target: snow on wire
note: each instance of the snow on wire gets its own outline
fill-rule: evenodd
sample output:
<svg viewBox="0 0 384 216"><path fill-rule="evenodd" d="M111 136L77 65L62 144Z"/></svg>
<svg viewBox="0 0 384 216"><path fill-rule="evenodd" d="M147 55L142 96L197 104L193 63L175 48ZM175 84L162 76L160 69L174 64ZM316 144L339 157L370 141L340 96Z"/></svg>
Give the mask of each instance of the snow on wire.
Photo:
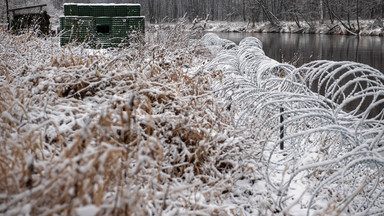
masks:
<svg viewBox="0 0 384 216"><path fill-rule="evenodd" d="M249 136L251 134L262 149L260 159L264 166L265 179L268 184L268 188L276 192L278 209L287 212L300 202L309 216L315 212L360 215L379 215L384 213L384 74L370 66L354 62L314 61L297 68L289 64L280 63L266 56L261 43L257 38L249 37L242 40L238 46L209 32L201 40L216 57L205 69L209 71L220 71L224 76L213 85L218 99L222 98L233 116L232 120L238 129ZM297 185L306 185L307 189L298 197ZM284 149L277 148L284 143Z"/></svg>

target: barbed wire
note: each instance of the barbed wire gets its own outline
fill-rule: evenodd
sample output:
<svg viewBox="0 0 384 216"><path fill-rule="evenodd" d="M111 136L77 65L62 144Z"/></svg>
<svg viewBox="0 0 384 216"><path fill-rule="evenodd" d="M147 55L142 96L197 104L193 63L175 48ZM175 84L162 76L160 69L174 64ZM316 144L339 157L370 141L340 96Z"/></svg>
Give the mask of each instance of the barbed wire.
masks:
<svg viewBox="0 0 384 216"><path fill-rule="evenodd" d="M222 71L223 77L215 83L214 89L219 100L223 99L232 115L235 126L244 130L244 133L253 134L261 149L261 161L264 165L264 176L269 188L278 194L278 205L282 212L294 204L289 198L295 194L294 182L308 185L309 189L305 192L311 197L305 205L308 216L313 209L325 213L335 209L338 214L348 212L354 214L379 214L384 212L384 200L383 196L384 182L384 76L381 72L367 65L354 62L314 61L297 68L291 65L280 63L266 56L261 43L257 38L249 37L242 40L238 46L224 46L230 42L221 39L213 34L208 34L201 40L217 57L204 69Z"/></svg>

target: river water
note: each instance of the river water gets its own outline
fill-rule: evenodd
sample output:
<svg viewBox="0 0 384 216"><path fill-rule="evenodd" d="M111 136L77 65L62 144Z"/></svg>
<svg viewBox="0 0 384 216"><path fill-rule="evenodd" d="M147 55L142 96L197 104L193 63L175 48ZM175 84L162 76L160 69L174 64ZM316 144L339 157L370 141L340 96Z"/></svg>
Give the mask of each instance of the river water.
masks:
<svg viewBox="0 0 384 216"><path fill-rule="evenodd" d="M245 37L253 36L261 40L263 44L263 48L267 56L281 62L287 62L297 66L307 63L314 60L354 61L370 65L384 73L384 38L376 36L364 36L358 37L354 36L332 35L308 34L285 34L263 33L228 33L216 32L222 38L231 40L238 44Z"/></svg>

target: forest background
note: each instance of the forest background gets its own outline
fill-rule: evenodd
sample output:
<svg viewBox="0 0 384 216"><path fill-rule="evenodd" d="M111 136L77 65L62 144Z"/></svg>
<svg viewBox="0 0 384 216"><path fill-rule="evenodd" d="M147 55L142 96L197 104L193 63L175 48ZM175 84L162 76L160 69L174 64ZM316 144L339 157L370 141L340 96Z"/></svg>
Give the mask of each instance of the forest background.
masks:
<svg viewBox="0 0 384 216"><path fill-rule="evenodd" d="M197 18L215 21L243 21L248 22L253 25L258 22L267 21L274 25L279 25L281 21L295 21L298 26L303 21L311 26L315 22L323 22L330 20L331 22L340 21L349 28L359 29L359 26L353 26L352 20L357 21L358 25L360 20L374 20L384 18L384 0L127 0L93 0L92 2L109 2L117 3L121 2L140 3L142 6L142 14L146 16L151 23L167 22L171 22L181 17L185 17L192 21ZM25 0L3 0L0 3L0 23L6 23L6 16L5 3L8 1L9 8L14 8L26 6ZM36 4L47 3L51 10L55 9L60 11L65 0L33 0L28 2L28 6Z"/></svg>

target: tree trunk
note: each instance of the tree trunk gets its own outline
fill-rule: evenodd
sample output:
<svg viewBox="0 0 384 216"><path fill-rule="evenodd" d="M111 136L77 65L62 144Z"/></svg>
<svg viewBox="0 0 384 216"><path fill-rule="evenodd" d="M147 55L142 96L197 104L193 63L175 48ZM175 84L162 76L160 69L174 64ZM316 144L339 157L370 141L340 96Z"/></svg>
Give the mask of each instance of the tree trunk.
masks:
<svg viewBox="0 0 384 216"><path fill-rule="evenodd" d="M210 3L210 7L209 5L210 9L211 19L214 20L217 18L215 11L216 11L215 8L216 6L214 0L211 0Z"/></svg>
<svg viewBox="0 0 384 216"><path fill-rule="evenodd" d="M154 4L153 0L149 0L147 1L148 5L148 10L150 18L150 23L154 23L155 14L154 13L154 7L153 2Z"/></svg>
<svg viewBox="0 0 384 216"><path fill-rule="evenodd" d="M352 29L351 25L350 16L350 10L351 6L349 5L351 5L350 0L348 0L347 3L347 10L346 8L347 16L347 20L349 28Z"/></svg>
<svg viewBox="0 0 384 216"><path fill-rule="evenodd" d="M243 0L243 12L242 10L243 16L243 20L245 23L246 19L246 4L245 0Z"/></svg>
<svg viewBox="0 0 384 216"><path fill-rule="evenodd" d="M329 16L331 23L332 24L334 24L334 18L329 4L328 0L324 0L326 1L324 2L328 10Z"/></svg>
<svg viewBox="0 0 384 216"><path fill-rule="evenodd" d="M257 0L257 1L262 9L264 13L264 14L268 20L272 25L277 26L279 25L279 21L273 13L268 9L266 4L265 2L261 0Z"/></svg>
<svg viewBox="0 0 384 216"><path fill-rule="evenodd" d="M358 26L357 33L361 32L360 31L360 27L359 16L359 8L360 10L359 4L359 0L356 0L356 9L357 23L357 28Z"/></svg>
<svg viewBox="0 0 384 216"><path fill-rule="evenodd" d="M177 19L179 17L178 10L178 6L177 1L175 1L173 7L173 14L172 18L175 19Z"/></svg>
<svg viewBox="0 0 384 216"><path fill-rule="evenodd" d="M6 11L7 21L8 27L7 25L7 30L10 30L10 24L9 11L9 7L8 0L5 0L6 6Z"/></svg>
<svg viewBox="0 0 384 216"><path fill-rule="evenodd" d="M333 11L328 3L328 1L326 1L327 6L329 11L331 15L337 19L340 23L341 24L344 26L349 33L356 35L356 31L355 33L354 29L351 28L351 26L347 26L343 21L342 18L341 18Z"/></svg>
<svg viewBox="0 0 384 216"><path fill-rule="evenodd" d="M324 22L324 11L323 4L323 0L320 0L320 18L322 25Z"/></svg>
<svg viewBox="0 0 384 216"><path fill-rule="evenodd" d="M295 22L298 28L301 29L302 27L300 23L300 21L296 13L294 16Z"/></svg>

